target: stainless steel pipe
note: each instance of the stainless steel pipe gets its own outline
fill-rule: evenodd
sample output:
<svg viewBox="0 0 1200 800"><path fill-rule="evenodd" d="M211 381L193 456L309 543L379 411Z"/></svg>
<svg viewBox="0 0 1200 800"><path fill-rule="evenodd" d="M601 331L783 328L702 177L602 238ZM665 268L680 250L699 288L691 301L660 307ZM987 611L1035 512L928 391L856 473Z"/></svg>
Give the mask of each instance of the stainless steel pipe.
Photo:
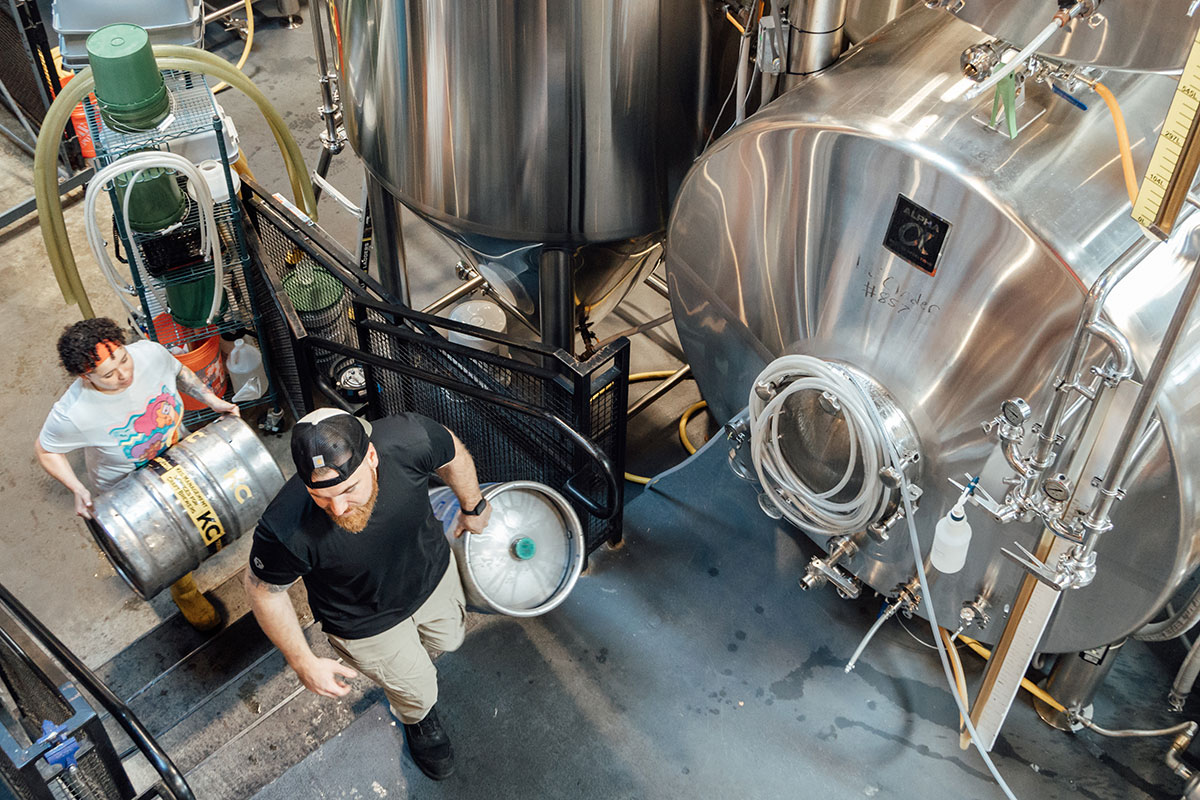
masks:
<svg viewBox="0 0 1200 800"><path fill-rule="evenodd" d="M366 179L367 185L368 208L371 215L374 251L379 278L385 290L406 306L410 306L410 285L407 273L406 254L401 224L402 218L400 203L379 180L368 174Z"/></svg>
<svg viewBox="0 0 1200 800"><path fill-rule="evenodd" d="M1081 367L1093 327L1100 321L1105 302L1115 286L1140 264L1158 242L1139 236L1094 282L1085 301L1070 344L1068 348L1061 380L1065 382L1075 382ZM1053 396L1045 419L1038 434L1037 448L1031 460L1033 467L1040 474L1049 467L1053 457L1053 448L1060 431L1070 394L1063 386Z"/></svg>
<svg viewBox="0 0 1200 800"><path fill-rule="evenodd" d="M843 47L847 0L808 0L803 6L801 14L789 22L788 60L787 71L790 75L806 75L821 71L838 59Z"/></svg>
<svg viewBox="0 0 1200 800"><path fill-rule="evenodd" d="M1083 522L1084 528L1092 534L1082 546L1084 554L1093 552L1099 535L1113 527L1108 515L1121 493L1121 487L1138 443L1155 410L1155 403L1165 373L1200 292L1200 231L1193 231L1188 240L1188 252L1196 259L1186 285L1168 325L1142 387L1136 399L1128 421L1123 429L1098 495Z"/></svg>
<svg viewBox="0 0 1200 800"><path fill-rule="evenodd" d="M685 365L641 397L633 404L628 409L626 417L630 419L640 413L673 388L690 376L691 372L690 366Z"/></svg>
<svg viewBox="0 0 1200 800"><path fill-rule="evenodd" d="M482 275L476 274L451 291L436 300L421 310L425 314L435 314L477 290L487 286L487 280Z"/></svg>

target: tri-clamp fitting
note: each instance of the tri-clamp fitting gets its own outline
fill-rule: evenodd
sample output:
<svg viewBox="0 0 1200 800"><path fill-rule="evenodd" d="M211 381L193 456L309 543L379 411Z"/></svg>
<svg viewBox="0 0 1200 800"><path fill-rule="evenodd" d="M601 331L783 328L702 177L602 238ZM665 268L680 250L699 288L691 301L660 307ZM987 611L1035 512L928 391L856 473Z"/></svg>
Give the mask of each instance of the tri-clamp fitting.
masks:
<svg viewBox="0 0 1200 800"><path fill-rule="evenodd" d="M890 603L899 608L904 615L909 618L918 611L922 599L919 576L914 576L909 581L897 585L894 590L895 598Z"/></svg>
<svg viewBox="0 0 1200 800"><path fill-rule="evenodd" d="M960 630L966 629L972 625L976 625L981 630L987 627L990 621L990 616L987 611L989 604L983 595L978 595L974 600L964 601L959 615L960 625Z"/></svg>
<svg viewBox="0 0 1200 800"><path fill-rule="evenodd" d="M801 588L807 590L815 589L830 582L844 599L855 599L861 594L861 582L851 573L840 565L840 562L847 561L858 552L858 546L848 535L829 538L828 544L830 552L828 556L824 558L814 556L807 567L804 576L798 581Z"/></svg>
<svg viewBox="0 0 1200 800"><path fill-rule="evenodd" d="M1053 567L1044 562L1026 548L1018 543L1013 543L1019 552L1003 549L1001 553L1020 566L1038 580L1048 586L1057 590L1085 588L1093 581L1097 570L1097 561L1094 549L1085 545L1077 545L1070 551L1061 555Z"/></svg>

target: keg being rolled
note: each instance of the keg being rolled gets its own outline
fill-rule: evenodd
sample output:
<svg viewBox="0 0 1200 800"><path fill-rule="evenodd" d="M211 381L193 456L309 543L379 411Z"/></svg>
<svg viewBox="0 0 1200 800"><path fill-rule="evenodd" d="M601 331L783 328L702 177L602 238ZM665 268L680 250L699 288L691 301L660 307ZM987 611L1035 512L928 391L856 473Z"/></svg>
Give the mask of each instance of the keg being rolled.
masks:
<svg viewBox="0 0 1200 800"><path fill-rule="evenodd" d="M281 470L252 429L237 416L225 416L188 436L95 500L94 519L87 522L96 540L120 576L142 598L151 598L255 525L268 503L285 482Z"/></svg>

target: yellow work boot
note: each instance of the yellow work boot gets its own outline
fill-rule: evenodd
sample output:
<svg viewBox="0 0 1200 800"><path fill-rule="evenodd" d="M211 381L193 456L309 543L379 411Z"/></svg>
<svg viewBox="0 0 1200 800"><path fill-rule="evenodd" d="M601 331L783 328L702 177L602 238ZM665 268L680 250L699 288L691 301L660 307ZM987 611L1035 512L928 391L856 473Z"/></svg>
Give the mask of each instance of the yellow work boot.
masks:
<svg viewBox="0 0 1200 800"><path fill-rule="evenodd" d="M170 587L172 598L184 617L192 627L201 632L213 631L222 625L223 620L220 614L208 599L198 590L192 573L188 573Z"/></svg>

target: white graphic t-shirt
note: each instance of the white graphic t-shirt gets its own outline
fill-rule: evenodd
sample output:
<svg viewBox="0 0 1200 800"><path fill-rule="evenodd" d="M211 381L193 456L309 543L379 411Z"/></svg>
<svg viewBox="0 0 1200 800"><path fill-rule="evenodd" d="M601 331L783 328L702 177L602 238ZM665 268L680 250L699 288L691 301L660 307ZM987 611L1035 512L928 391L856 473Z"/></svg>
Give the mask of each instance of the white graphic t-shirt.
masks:
<svg viewBox="0 0 1200 800"><path fill-rule="evenodd" d="M90 481L95 491L105 492L130 472L143 466L180 438L183 408L175 381L182 366L162 345L144 340L125 345L133 363L133 382L127 389L115 394L101 393L78 378L52 408L40 433L39 442L47 452L66 453L83 447Z"/></svg>

